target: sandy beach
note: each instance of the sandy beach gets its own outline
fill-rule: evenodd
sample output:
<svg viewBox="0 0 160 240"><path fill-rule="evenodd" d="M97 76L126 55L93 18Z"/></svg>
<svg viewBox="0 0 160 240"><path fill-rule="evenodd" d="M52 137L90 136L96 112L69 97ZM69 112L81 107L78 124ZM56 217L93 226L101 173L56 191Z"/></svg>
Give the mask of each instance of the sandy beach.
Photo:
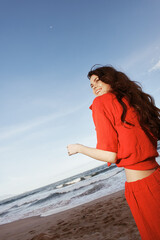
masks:
<svg viewBox="0 0 160 240"><path fill-rule="evenodd" d="M132 240L141 240L140 236L133 218L124 196L124 190L115 193L108 196L103 197L93 201L71 209L59 213L44 217L33 217L20 220L11 223L0 225L0 240L76 240L81 240L79 239L88 240Z"/></svg>

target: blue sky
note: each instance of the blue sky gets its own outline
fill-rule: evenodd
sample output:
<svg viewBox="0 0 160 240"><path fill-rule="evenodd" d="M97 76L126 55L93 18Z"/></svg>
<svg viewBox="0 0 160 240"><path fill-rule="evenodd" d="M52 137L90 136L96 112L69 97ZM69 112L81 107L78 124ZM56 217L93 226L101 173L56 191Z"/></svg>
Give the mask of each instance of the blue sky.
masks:
<svg viewBox="0 0 160 240"><path fill-rule="evenodd" d="M159 80L160 72L160 33L159 29L160 17L159 13L160 1L156 0L130 0L41 0L0 0L0 64L1 68L0 75L0 109L1 113L0 124L0 196L11 194L17 194L43 186L90 168L97 166L103 163L80 155L68 157L66 147L70 143L80 143L95 147L96 143L95 131L89 106L94 98L86 76L91 67L95 64L110 64L119 70L125 72L132 80L139 81L142 85L144 90L153 96L158 107L160 107L160 84Z"/></svg>

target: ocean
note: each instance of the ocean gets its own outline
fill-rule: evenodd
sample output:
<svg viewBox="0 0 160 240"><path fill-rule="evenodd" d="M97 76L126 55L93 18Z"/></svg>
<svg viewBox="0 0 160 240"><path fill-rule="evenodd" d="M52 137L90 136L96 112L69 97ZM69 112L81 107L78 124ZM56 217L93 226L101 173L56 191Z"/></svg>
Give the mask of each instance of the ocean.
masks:
<svg viewBox="0 0 160 240"><path fill-rule="evenodd" d="M118 191L124 189L126 179L125 177L125 173L123 168L119 168L113 163L109 168L106 163L98 167L74 176L68 178L54 183L29 192L0 201L0 224L4 224L29 217L36 216L45 216L60 212L77 206L82 204ZM160 157L158 157L157 160L160 165ZM158 152L160 149L160 143L158 146Z"/></svg>
<svg viewBox="0 0 160 240"><path fill-rule="evenodd" d="M105 164L98 167L82 173L46 186L35 190L24 193L20 195L16 196L0 201L0 224L5 224L17 220L33 216L45 216L66 210L101 197L115 192L119 190L124 189L125 175L123 168L118 168L114 165L109 167Z"/></svg>

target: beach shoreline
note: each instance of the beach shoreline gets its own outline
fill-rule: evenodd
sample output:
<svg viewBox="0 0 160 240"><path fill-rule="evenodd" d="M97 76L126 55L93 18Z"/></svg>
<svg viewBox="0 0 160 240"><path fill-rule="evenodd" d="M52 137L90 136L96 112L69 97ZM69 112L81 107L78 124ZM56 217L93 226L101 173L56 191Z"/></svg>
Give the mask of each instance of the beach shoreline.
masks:
<svg viewBox="0 0 160 240"><path fill-rule="evenodd" d="M117 192L97 199L92 201L70 209L58 213L43 217L38 216L34 217L27 218L19 220L6 224L0 225L0 239L3 240L70 240L81 240L79 239L88 240L107 240L105 239L115 240L119 239L124 240L140 240L139 233L134 220L131 213L124 196L124 190L122 190Z"/></svg>

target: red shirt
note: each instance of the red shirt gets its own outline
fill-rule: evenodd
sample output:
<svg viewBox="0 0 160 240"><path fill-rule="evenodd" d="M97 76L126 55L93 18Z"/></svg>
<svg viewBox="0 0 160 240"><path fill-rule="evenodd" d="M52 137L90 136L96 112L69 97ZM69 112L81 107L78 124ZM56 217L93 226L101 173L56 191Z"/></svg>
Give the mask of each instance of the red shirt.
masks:
<svg viewBox="0 0 160 240"><path fill-rule="evenodd" d="M127 113L125 119L128 122L133 124L134 126L129 125L121 121L121 117L123 110L122 106L118 101L115 95L111 93L107 93L102 95L95 98L90 108L92 110L93 120L95 125L97 136L97 144L96 148L117 153L117 157L116 164L119 167L123 167L136 170L145 170L152 169L160 165L154 160L158 155L157 149L155 146L157 145L157 141L155 138L155 145L153 145L145 133L140 126L136 112L133 107L130 107L126 99L123 100L127 107Z"/></svg>

